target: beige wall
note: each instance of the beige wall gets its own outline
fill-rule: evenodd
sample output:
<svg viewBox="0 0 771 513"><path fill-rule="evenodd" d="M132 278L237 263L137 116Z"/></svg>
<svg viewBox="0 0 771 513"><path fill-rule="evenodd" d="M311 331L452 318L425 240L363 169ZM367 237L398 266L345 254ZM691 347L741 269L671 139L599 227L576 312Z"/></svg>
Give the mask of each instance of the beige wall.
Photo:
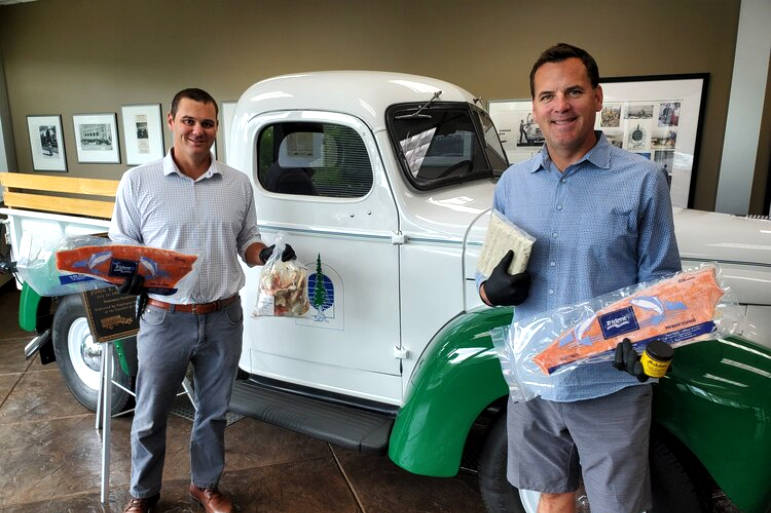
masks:
<svg viewBox="0 0 771 513"><path fill-rule="evenodd" d="M714 205L738 22L739 0L584 0L496 1L430 0L300 1L134 0L42 0L0 7L0 34L19 171L32 171L26 120L28 114L62 114L69 173L74 176L118 178L127 165L77 164L72 125L72 113L118 112L122 104L161 103L166 113L172 93L189 85L205 88L219 100L235 100L243 90L256 81L280 73L332 69L375 69L423 74L454 82L487 99L529 97L527 76L532 61L543 48L561 40L587 48L597 59L602 76L619 76L708 72L710 79L696 185L695 208L712 209Z"/></svg>

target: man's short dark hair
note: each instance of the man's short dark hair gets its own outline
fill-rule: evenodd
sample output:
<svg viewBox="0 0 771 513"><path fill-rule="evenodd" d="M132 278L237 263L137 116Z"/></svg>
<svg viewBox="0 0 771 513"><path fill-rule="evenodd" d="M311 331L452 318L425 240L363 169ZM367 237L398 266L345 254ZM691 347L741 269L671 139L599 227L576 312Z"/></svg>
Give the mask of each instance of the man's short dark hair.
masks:
<svg viewBox="0 0 771 513"><path fill-rule="evenodd" d="M186 98L206 104L209 103L213 104L215 108L215 115L218 116L218 105L212 96L204 90L197 88L188 88L180 91L173 98L171 105L171 114L173 119L176 115L179 103L181 99Z"/></svg>
<svg viewBox="0 0 771 513"><path fill-rule="evenodd" d="M531 98L534 98L534 77L536 72L543 64L551 62L560 62L572 58L577 58L581 60L585 66L592 87L596 88L599 84L600 77L597 64L593 57L585 50L575 46L565 43L558 43L544 51L539 57L532 67L529 78L530 84Z"/></svg>

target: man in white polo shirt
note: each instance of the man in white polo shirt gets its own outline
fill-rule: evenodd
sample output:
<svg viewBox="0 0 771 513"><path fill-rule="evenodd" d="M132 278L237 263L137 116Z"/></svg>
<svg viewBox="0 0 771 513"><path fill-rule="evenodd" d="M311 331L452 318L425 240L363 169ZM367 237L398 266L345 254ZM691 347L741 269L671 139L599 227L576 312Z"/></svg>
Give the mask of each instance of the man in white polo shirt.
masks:
<svg viewBox="0 0 771 513"><path fill-rule="evenodd" d="M252 187L247 175L212 159L210 149L217 133L217 104L209 94L199 89L185 89L175 95L167 121L173 136L173 147L163 159L131 169L124 174L119 185L109 235L113 242L144 245L198 255L194 270L179 283L176 292L167 296L150 293L137 336L138 365L136 409L131 432L132 462L130 498L124 513L146 513L152 510L160 496L168 414L190 361L193 365L197 409L191 435L190 452L191 479L190 494L209 513L230 513L232 502L217 489L224 466L224 433L227 409L241 351L243 315L238 293L245 281L238 257L251 266L264 264L274 249L262 243L257 225ZM136 275L121 288L123 292L145 295L141 276ZM296 257L288 245L281 258L286 260Z"/></svg>

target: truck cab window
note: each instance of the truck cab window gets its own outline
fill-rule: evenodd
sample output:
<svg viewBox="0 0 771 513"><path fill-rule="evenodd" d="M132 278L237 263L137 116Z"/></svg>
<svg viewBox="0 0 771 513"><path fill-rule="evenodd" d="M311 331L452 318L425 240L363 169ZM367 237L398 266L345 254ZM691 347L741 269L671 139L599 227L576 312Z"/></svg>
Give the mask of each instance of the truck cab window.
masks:
<svg viewBox="0 0 771 513"><path fill-rule="evenodd" d="M439 102L427 106L416 103L392 105L386 112L387 125L392 144L402 166L403 173L409 183L419 190L429 190L448 185L461 183L482 178L489 178L501 173L506 166L505 156L489 118L481 119L467 103Z"/></svg>
<svg viewBox="0 0 771 513"><path fill-rule="evenodd" d="M368 153L360 136L352 129L346 126L319 122L284 122L267 125L260 131L257 142L258 181L267 191L285 194L345 198L361 197L367 194L372 187L373 175Z"/></svg>

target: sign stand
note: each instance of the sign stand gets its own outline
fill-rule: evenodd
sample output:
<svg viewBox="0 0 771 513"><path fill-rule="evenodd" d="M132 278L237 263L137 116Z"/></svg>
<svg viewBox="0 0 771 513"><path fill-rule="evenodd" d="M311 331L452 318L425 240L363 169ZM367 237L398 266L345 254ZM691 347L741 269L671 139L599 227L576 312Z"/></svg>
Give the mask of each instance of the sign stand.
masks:
<svg viewBox="0 0 771 513"><path fill-rule="evenodd" d="M97 431L102 427L102 451L101 474L101 485L100 500L102 504L107 504L109 495L110 459L111 427L111 406L113 363L113 344L108 342L104 344L102 354L100 370L100 388L97 407L96 418L96 427Z"/></svg>

